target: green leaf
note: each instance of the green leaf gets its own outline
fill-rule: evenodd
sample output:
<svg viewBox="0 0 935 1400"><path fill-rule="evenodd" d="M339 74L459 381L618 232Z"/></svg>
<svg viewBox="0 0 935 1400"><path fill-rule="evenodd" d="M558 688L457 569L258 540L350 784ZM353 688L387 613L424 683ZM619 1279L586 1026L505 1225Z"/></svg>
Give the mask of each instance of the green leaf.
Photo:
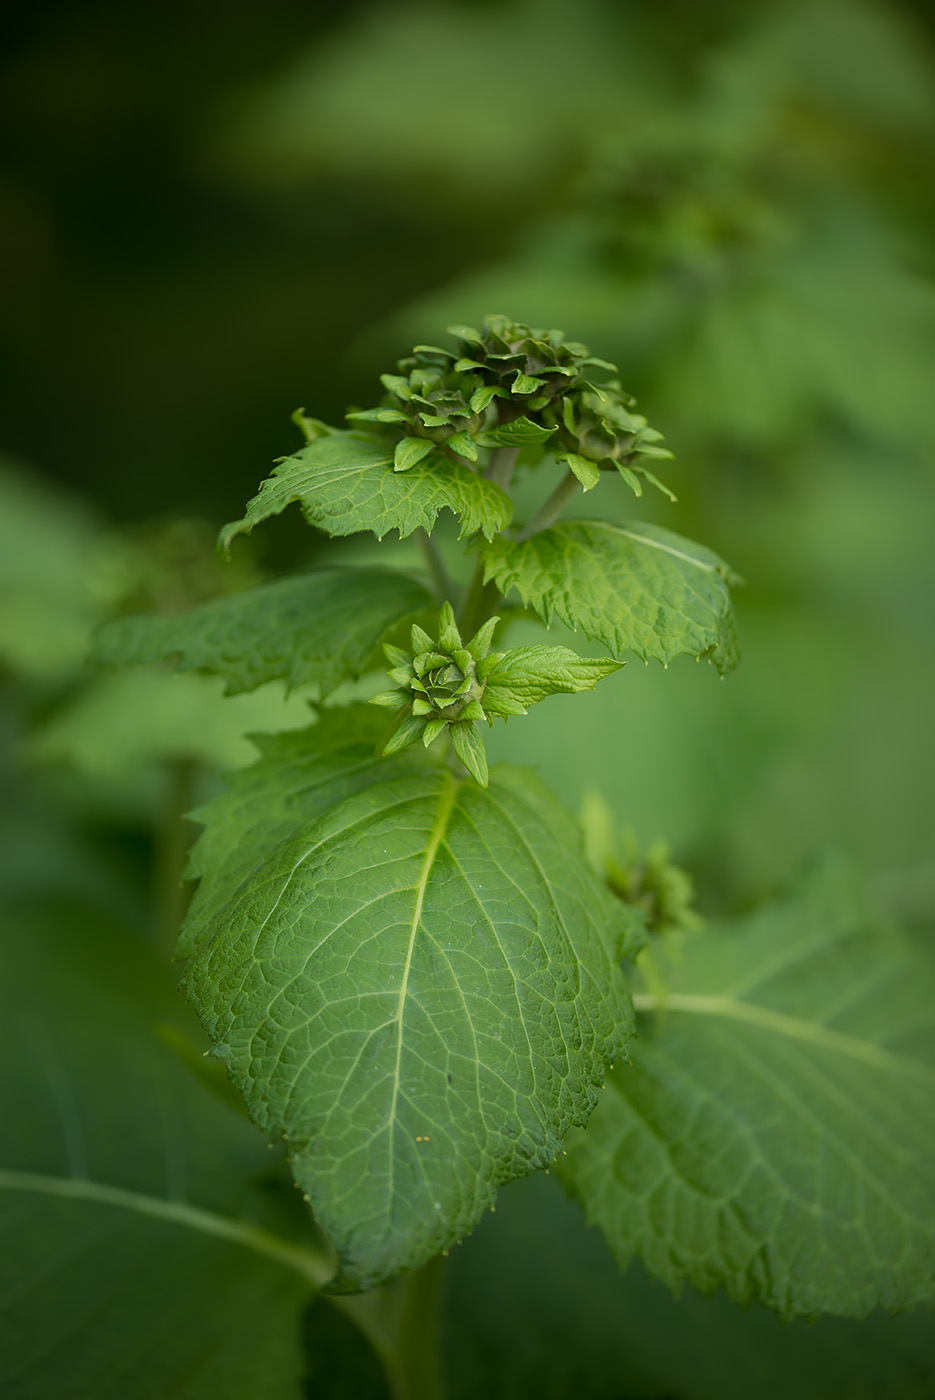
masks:
<svg viewBox="0 0 935 1400"><path fill-rule="evenodd" d="M270 680L286 680L289 688L317 684L326 695L348 676L360 676L382 634L400 620L432 605L424 586L404 575L379 568L323 568L311 574L299 574L206 604L175 617L120 617L99 630L93 657L113 665L141 665L175 658L180 671L206 671L227 677L227 695L255 689Z"/></svg>
<svg viewBox="0 0 935 1400"><path fill-rule="evenodd" d="M96 677L50 716L29 740L28 753L34 761L68 767L111 782L136 784L147 766L180 760L196 760L223 771L250 761L254 750L245 736L257 730L306 727L309 706L301 695L285 699L281 685L274 683L249 694L225 697L220 677L173 674L159 669L130 669Z"/></svg>
<svg viewBox="0 0 935 1400"><path fill-rule="evenodd" d="M738 581L724 562L707 549L659 527L643 523L615 524L606 521L574 519L560 522L519 544L500 538L483 548L486 582L493 578L504 595L511 587L550 624L554 616L607 646L615 655L630 650L643 659L656 658L665 664L681 653L711 659L722 673L734 667L739 657L728 585Z"/></svg>
<svg viewBox="0 0 935 1400"><path fill-rule="evenodd" d="M643 492L641 483L638 476L626 465L618 460L617 465L617 469L620 475L629 488L638 498L642 496Z"/></svg>
<svg viewBox="0 0 935 1400"><path fill-rule="evenodd" d="M295 1400L301 1389L300 1317L307 1300L332 1272L280 1158L274 1160L256 1129L203 1087L155 1031L166 1020L187 1037L204 1038L179 1002L170 972L131 932L103 927L101 918L57 907L3 910L3 975L0 991L0 1107L5 1125L0 1146L0 1288L4 1301L0 1335L0 1392L11 1400L50 1396L93 1396L97 1400L147 1400L153 1396L216 1400Z"/></svg>
<svg viewBox="0 0 935 1400"><path fill-rule="evenodd" d="M474 721L454 723L451 727L451 734L454 751L474 780L484 789L488 788L489 776L487 758L482 737Z"/></svg>
<svg viewBox="0 0 935 1400"><path fill-rule="evenodd" d="M520 417L506 424L492 428L476 436L476 441L483 446L494 447L498 446L517 447L544 443L557 430L538 425L525 417Z"/></svg>
<svg viewBox="0 0 935 1400"><path fill-rule="evenodd" d="M599 467L595 462L579 454L567 453L558 457L557 461L567 463L570 470L582 485L585 493L599 483L601 474Z"/></svg>
<svg viewBox="0 0 935 1400"><path fill-rule="evenodd" d="M470 396L469 405L473 412L479 414L484 412L495 397L508 397L506 390L493 386L481 386Z"/></svg>
<svg viewBox="0 0 935 1400"><path fill-rule="evenodd" d="M428 439L410 436L406 436L397 443L394 450L394 470L398 472L406 471L437 449L435 443Z"/></svg>
<svg viewBox="0 0 935 1400"><path fill-rule="evenodd" d="M554 694L579 692L593 689L597 682L621 668L622 663L609 658L583 659L568 648L545 645L535 645L512 649L504 653L494 669L488 673L483 698L484 709L496 713L517 713L516 705L522 713L530 706ZM506 712L500 709L504 701L511 706Z"/></svg>
<svg viewBox="0 0 935 1400"><path fill-rule="evenodd" d="M512 502L502 489L453 459L432 455L401 473L394 472L392 450L384 443L363 441L349 433L333 432L280 463L248 505L244 518L223 527L218 546L226 552L236 535L249 532L257 523L281 512L290 502L298 501L308 522L335 537L370 530L380 538L393 528L404 538L420 527L431 532L440 510L448 508L461 520L460 538L482 531L489 539L512 520Z"/></svg>
<svg viewBox="0 0 935 1400"><path fill-rule="evenodd" d="M478 448L467 432L459 432L452 435L446 442L446 447L469 461L476 462L478 457Z"/></svg>
<svg viewBox="0 0 935 1400"><path fill-rule="evenodd" d="M341 1288L365 1289L423 1262L463 1237L493 1202L498 1185L550 1163L570 1125L587 1121L606 1067L625 1050L630 1005L618 959L630 916L589 872L571 819L528 773L496 769L486 791L455 777L420 746L374 769L372 753L382 731L372 711L356 706L302 736L280 736L226 795L199 814L208 827L194 850L194 869L205 876L181 948L191 956L185 986L253 1116L270 1135L287 1139L292 1167L341 1259Z"/></svg>
<svg viewBox="0 0 935 1400"><path fill-rule="evenodd" d="M625 1267L635 1252L673 1290L685 1279L706 1293L722 1285L736 1302L762 1301L786 1316L824 1312L861 1317L876 1306L898 1309L935 1300L932 1265L935 1258L935 971L931 961L878 921L842 871L824 871L797 897L736 923L695 935L686 942L665 997L636 996L643 1033L630 1068L617 1071L585 1135L573 1135L560 1173Z"/></svg>
<svg viewBox="0 0 935 1400"><path fill-rule="evenodd" d="M249 691L273 679L285 680L290 689L314 683L327 695L345 678L358 676L366 666L381 635L400 620L431 605L430 596L422 585L399 573L383 570L331 568L278 580L203 605L179 616L131 616L113 620L97 634L94 659L112 664L139 665L176 658L179 670L194 670L225 675L227 694Z"/></svg>

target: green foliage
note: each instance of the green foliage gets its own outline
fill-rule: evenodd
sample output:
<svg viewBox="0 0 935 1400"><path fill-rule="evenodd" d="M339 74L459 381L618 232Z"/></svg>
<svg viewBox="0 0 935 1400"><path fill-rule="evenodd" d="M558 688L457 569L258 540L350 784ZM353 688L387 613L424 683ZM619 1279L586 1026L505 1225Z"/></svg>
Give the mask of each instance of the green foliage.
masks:
<svg viewBox="0 0 935 1400"><path fill-rule="evenodd" d="M457 352L421 345L384 380L384 404L349 416L370 438L300 417L308 446L281 465L221 543L299 498L307 520L336 534L417 530L436 589L448 592L433 632L414 621L407 649L385 642L393 688L361 704L320 712L312 728L258 740L262 756L197 816L204 829L190 860L200 884L179 942L184 988L254 1120L287 1148L289 1164L338 1258L337 1292L365 1291L423 1265L474 1227L502 1183L550 1164L568 1141L560 1172L625 1262L637 1250L660 1278L765 1301L786 1315L907 1305L921 1297L923 1235L908 1244L907 1222L925 1215L916 1070L888 1128L905 1169L898 1183L856 1105L863 1081L840 1079L840 1069L889 1074L911 1058L882 1044L897 1028L825 1025L838 1005L845 1020L862 1006L839 970L863 956L870 988L879 962L895 977L894 955L858 920L836 890L740 930L698 934L688 881L659 848L622 853L594 804L587 822L589 865L573 823L535 779L507 766L489 772L479 724L521 714L546 696L592 689L628 652L667 663L679 654L710 658L723 674L738 660L728 568L713 552L657 525L557 518L580 484L589 490L607 469L639 491L640 457L661 451L614 381L595 386L584 373L614 370L562 336L489 316L482 331L456 326ZM402 575L333 569L252 589L173 619L124 619L101 634L100 654L139 660L181 655L183 665L222 671L237 688L275 676L329 688L362 669L389 626L427 603L427 593ZM595 660L543 643L492 651L498 601L512 589L548 623L556 616L615 653ZM582 1135L607 1071L626 1053L631 1021L621 958L638 959L648 931L670 934L671 970L644 951L639 1009L658 1008L658 1031L612 1074L593 1126ZM518 531L508 490L519 454L525 466L564 459L569 475ZM458 515L474 577L459 591L431 534L442 502ZM777 1085L762 1114L750 1109L765 1036ZM806 921L811 938L789 963L774 952L787 924ZM834 1209L851 1163L860 1160L846 1216ZM679 1055L661 1059L675 1026L689 1024ZM711 1062L704 1088L690 1076ZM389 730L378 708L396 711Z"/></svg>
<svg viewBox="0 0 935 1400"><path fill-rule="evenodd" d="M725 564L708 550L659 527L643 523L626 525L576 519L561 522L515 545L499 537L482 550L485 580L493 579L504 594L514 587L548 624L556 615L571 629L579 628L618 655L630 649L643 660L654 658L666 664L680 653L711 659L722 673L732 668L738 660L738 649L727 584L738 581Z"/></svg>
<svg viewBox="0 0 935 1400"><path fill-rule="evenodd" d="M284 680L290 689L315 684L325 696L344 679L359 676L373 656L374 640L397 622L430 606L430 597L419 583L398 573L376 570L326 569L261 585L245 595L214 600L177 617L135 616L114 620L97 634L95 658L107 663L142 664L175 659L180 670L196 670L225 676L228 695L248 691L273 680Z"/></svg>
<svg viewBox="0 0 935 1400"><path fill-rule="evenodd" d="M406 536L419 528L431 531L441 510L447 507L460 519L462 537L482 530L488 539L510 522L510 500L496 484L486 481L460 461L424 458L401 473L394 469L393 449L380 442L363 440L349 433L335 431L310 443L293 456L284 459L248 506L245 518L225 526L220 541L225 552L237 534L250 531L259 522L281 512L290 503L298 500L308 523L338 537L369 529L381 539L391 528Z"/></svg>
<svg viewBox="0 0 935 1400"><path fill-rule="evenodd" d="M862 1317L877 1305L899 1310L933 1300L932 1261L935 1248L932 1146L935 1135L935 1026L932 961L879 921L846 876L832 871L815 877L799 894L741 922L698 934L685 944L663 991L634 995L643 1023L632 1066L616 1070L585 1135L573 1135L559 1171L604 1233L622 1267L638 1252L651 1272L675 1289L685 1280L707 1293L721 1286L738 1302L762 1301L786 1317L827 1313Z"/></svg>
<svg viewBox="0 0 935 1400"><path fill-rule="evenodd" d="M527 713L529 706L556 693L574 693L593 688L599 680L619 669L620 664L610 659L594 660L582 659L566 648L537 646L492 653L489 646L499 617L490 618L469 641L463 642L451 605L445 602L440 612L438 636L434 641L417 623L411 630L411 654L387 643L383 649L393 666L389 674L399 688L372 697L371 702L400 712L400 723L382 750L386 755L421 740L426 748L444 733L448 733L459 757L482 788L487 786L487 761L477 727L478 721Z"/></svg>
<svg viewBox="0 0 935 1400"><path fill-rule="evenodd" d="M8 1397L92 1394L96 1396L183 1395L196 1374L199 1398L221 1400L233 1393L255 1400L294 1398L302 1370L297 1331L299 1310L332 1267L307 1219L296 1208L284 1173L251 1125L201 1088L154 1032L159 1019L189 1028L166 967L125 932L63 904L37 909L7 908L0 1030L6 1074L2 1085L4 1129L0 1151L0 1287L5 1305L0 1387Z"/></svg>
<svg viewBox="0 0 935 1400"><path fill-rule="evenodd" d="M191 1395L298 1393L298 1310L323 1287L306 1340L328 1334L326 1308L341 1307L396 1396L435 1395L432 1295L440 1259L493 1209L500 1186L552 1165L624 1267L638 1254L654 1278L807 1317L931 1303L931 967L925 957L874 917L842 877L823 877L786 904L705 927L695 912L692 880L662 845L615 838L609 809L593 797L577 824L531 772L487 759L481 722L521 717L547 697L589 691L622 668L622 656L709 658L724 675L739 655L729 592L737 578L715 553L655 523L618 523L616 503L656 480L644 463L668 456L607 363L562 334L491 316L479 328L454 326L455 349L420 344L382 380L385 398L338 430L297 411L306 446L280 463L220 545L297 502L316 531L365 537L344 548L354 567L320 567L219 597L151 558L91 611L124 613L97 633L96 659L135 667L168 661L207 676L173 676L163 669L85 676L40 709L28 756L96 775L165 764L174 809L158 854L168 876L168 932L180 923L181 820L192 787L207 795L187 874L199 882L177 944L183 989L209 1035L209 1054L146 982L147 961L110 946L93 917L69 918L69 931L15 923L9 1055L36 1033L55 1061L32 1056L5 1112L23 1127L0 1171L0 1200L39 1197L54 1228L18 1205L10 1269L39 1281L13 1300L9 1382L27 1394L62 1390L61 1336L36 1322L76 1290L75 1253L92 1251L75 1372L88 1392L125 1393L128 1372L142 1377L173 1270L186 1277L173 1305L186 1316L153 1381L166 1395L185 1394L199 1326L211 1353ZM631 669L586 701L548 706L556 722L527 748L555 772L587 745L614 805L630 801L629 775L641 759L648 706ZM682 667L668 708L652 715L669 757L653 771L684 805L717 799L719 751L707 760L706 712L686 705ZM627 1372L620 1350L598 1340L581 1363L524 1381L542 1394L705 1393L703 1381ZM103 1375L97 1321L122 1267L143 1280L119 1311L120 1347ZM590 657L540 639L555 616L613 654ZM208 769L242 761L254 714L260 759L234 773L219 796ZM567 504L602 483L591 519L560 519ZM394 688L375 694L361 676L378 666L381 642ZM629 1277L625 1286L654 1323L665 1309ZM283 687L316 687L312 723L303 700L281 705ZM752 739L723 700L742 766ZM40 1065L60 1116L57 1164ZM232 1097L276 1147L256 1163L257 1138ZM536 711L499 753L520 752ZM135 1135L127 1145L107 1125L119 1117ZM133 1217L114 1249L114 1212ZM73 881L74 846L54 880ZM413 578L418 548L433 591ZM209 1174L215 1144L227 1155L216 1179ZM143 598L157 615L125 616ZM589 1330L576 1299L572 1331ZM707 1393L731 1393L721 1374Z"/></svg>
<svg viewBox="0 0 935 1400"><path fill-rule="evenodd" d="M267 771L264 760L242 777L248 797L220 798L217 821L239 860L219 875L207 864L202 908L194 910L184 986L251 1112L270 1135L284 1137L290 1162L341 1262L340 1289L364 1289L420 1264L460 1239L494 1200L496 1186L551 1162L571 1124L586 1121L608 1065L625 1051L630 1005L618 959L631 922L594 879L569 836L569 821L527 774L495 773L485 794L421 752L378 766L364 787L359 770L372 757L377 715L350 709L317 732L284 740ZM300 758L301 783L284 816L281 778L285 741ZM215 818L210 807L200 815L216 845Z"/></svg>

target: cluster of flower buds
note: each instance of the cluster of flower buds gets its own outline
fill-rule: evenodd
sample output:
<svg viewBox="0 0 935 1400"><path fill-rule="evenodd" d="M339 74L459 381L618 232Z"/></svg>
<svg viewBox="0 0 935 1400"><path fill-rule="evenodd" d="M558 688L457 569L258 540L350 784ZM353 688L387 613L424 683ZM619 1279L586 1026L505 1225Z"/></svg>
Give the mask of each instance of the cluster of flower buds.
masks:
<svg viewBox="0 0 935 1400"><path fill-rule="evenodd" d="M471 405L471 385L465 376L452 368L453 354L433 346L417 346L410 357L397 363L397 374L380 376L387 394L381 407L349 413L348 420L380 424L405 433L396 444L394 466L397 471L407 471L430 453L443 448L471 462L477 461L478 449L475 438L483 423L483 411Z"/></svg>
<svg viewBox="0 0 935 1400"><path fill-rule="evenodd" d="M447 728L456 754L481 786L487 786L488 773L486 755L476 722L490 718L482 704L487 678L503 654L490 652L490 643L499 618L490 618L467 643L463 643L451 606L446 602L440 611L438 636L435 640L418 625L411 627L411 653L388 644L383 647L391 666L389 675L399 688L376 695L371 703L402 711L399 724L382 751L390 755L419 740L427 747Z"/></svg>
<svg viewBox="0 0 935 1400"><path fill-rule="evenodd" d="M642 477L671 495L643 464L644 459L671 457L659 444L662 436L632 411L633 401L615 378L596 384L593 375L616 375L615 365L590 355L587 345L565 340L562 331L535 329L502 316L488 316L481 331L465 326L448 327L457 342L457 352L422 344L397 365L397 374L381 376L386 395L380 407L348 414L350 421L373 424L396 435L394 466L403 472L433 453L448 452L472 463L477 461L479 448L541 448L549 441L587 490L597 483L601 470L617 470L639 496Z"/></svg>

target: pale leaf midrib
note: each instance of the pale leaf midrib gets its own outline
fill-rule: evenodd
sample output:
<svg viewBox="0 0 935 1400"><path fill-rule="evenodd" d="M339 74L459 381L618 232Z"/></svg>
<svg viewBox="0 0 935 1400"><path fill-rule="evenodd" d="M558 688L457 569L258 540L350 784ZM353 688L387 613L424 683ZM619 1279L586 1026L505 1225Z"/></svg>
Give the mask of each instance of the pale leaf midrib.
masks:
<svg viewBox="0 0 935 1400"><path fill-rule="evenodd" d="M79 1177L59 1177L43 1174L0 1169L0 1190L50 1196L123 1209L241 1245L298 1273L316 1288L322 1288L334 1275L334 1268L326 1258L248 1223L178 1200L152 1196Z"/></svg>
<svg viewBox="0 0 935 1400"><path fill-rule="evenodd" d="M635 1009L640 1012L683 1012L689 1014L706 1015L743 1022L797 1040L809 1043L861 1062L873 1068L916 1080L935 1088L935 1068L885 1049L874 1042L857 1038L815 1022L811 1022L749 1002L740 1001L728 996L675 993L659 996L649 993L636 993L633 998Z"/></svg>
<svg viewBox="0 0 935 1400"><path fill-rule="evenodd" d="M602 527L611 533L622 535L636 542L664 553L681 560L703 571L718 574L718 569L716 565L691 555L671 545L637 533L628 528L610 523L600 522Z"/></svg>
<svg viewBox="0 0 935 1400"><path fill-rule="evenodd" d="M388 1113L390 1187L387 1198L392 1203L394 1170L394 1138L397 1119L397 1107L401 1086L401 1069L404 1040L404 1020L412 962L429 878L439 848L444 838L460 784L449 774L445 774L446 786L442 792L438 811L430 834L422 867L415 891L416 895L405 962L402 974L396 1012L397 1039L391 1102Z"/></svg>

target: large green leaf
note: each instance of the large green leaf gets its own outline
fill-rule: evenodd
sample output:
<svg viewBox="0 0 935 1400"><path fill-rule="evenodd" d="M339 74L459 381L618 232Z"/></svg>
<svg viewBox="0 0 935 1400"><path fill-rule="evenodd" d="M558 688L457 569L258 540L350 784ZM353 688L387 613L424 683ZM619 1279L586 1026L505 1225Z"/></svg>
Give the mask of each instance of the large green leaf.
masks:
<svg viewBox="0 0 935 1400"><path fill-rule="evenodd" d="M722 673L737 664L738 651L728 585L736 580L726 564L709 550L660 527L644 523L616 524L607 521L568 519L515 544L501 537L484 546L485 580L495 579L502 593L516 588L525 604L533 607L548 624L556 614L566 625L602 642L617 655L630 650L642 659L655 658L665 664L679 654L710 658Z"/></svg>
<svg viewBox="0 0 935 1400"><path fill-rule="evenodd" d="M201 813L209 828L194 857L205 883L181 950L191 955L185 988L257 1122L287 1142L293 1169L338 1253L345 1289L366 1288L421 1263L460 1239L494 1201L497 1185L550 1163L571 1125L587 1121L608 1064L625 1052L630 1003L618 960L630 918L593 877L583 861L572 822L530 775L510 770L496 771L487 790L455 778L444 763L412 750L374 769L372 753L384 723L371 709L356 707L305 738L284 735L230 796ZM290 750L298 760L288 790L282 791ZM316 760L303 757L303 746L319 750Z"/></svg>
<svg viewBox="0 0 935 1400"><path fill-rule="evenodd" d="M303 1303L330 1272L283 1166L276 1164L256 1129L203 1087L155 1031L158 1023L184 1015L167 969L131 936L62 907L18 912L7 906L3 913L4 939L0 1044L3 1130L0 1163L0 1389L6 1400L91 1396L98 1400L298 1400L302 1370L298 1327Z"/></svg>
<svg viewBox="0 0 935 1400"><path fill-rule="evenodd" d="M179 670L196 670L225 675L228 695L250 690L273 679L284 679L290 688L316 683L325 695L348 676L357 677L365 666L382 634L394 623L431 605L431 597L421 584L395 571L331 568L263 584L244 593L212 601L177 617L135 616L116 619L101 630L96 640L95 659L115 664L144 664L176 657Z"/></svg>
<svg viewBox="0 0 935 1400"><path fill-rule="evenodd" d="M513 513L510 499L501 488L458 461L433 454L400 473L394 470L392 444L363 440L347 432L335 432L317 439L279 464L248 505L245 517L224 527L219 543L226 551L236 535L250 531L259 522L281 512L290 502L298 501L308 522L335 537L370 530L380 538L393 528L404 538L420 527L431 532L440 511L448 507L461 521L461 538L482 531L489 538L508 524Z"/></svg>
<svg viewBox="0 0 935 1400"><path fill-rule="evenodd" d="M738 924L702 933L687 943L664 1001L643 993L635 998L645 1036L635 1047L633 1067L616 1072L586 1134L573 1136L559 1171L605 1234L622 1267L638 1252L651 1271L675 1289L685 1279L706 1292L721 1285L739 1303L759 1299L786 1316L823 1313L860 1317L877 1305L897 1309L935 1300L935 981L931 962L867 912L853 886L840 871L815 876L801 895Z"/></svg>

